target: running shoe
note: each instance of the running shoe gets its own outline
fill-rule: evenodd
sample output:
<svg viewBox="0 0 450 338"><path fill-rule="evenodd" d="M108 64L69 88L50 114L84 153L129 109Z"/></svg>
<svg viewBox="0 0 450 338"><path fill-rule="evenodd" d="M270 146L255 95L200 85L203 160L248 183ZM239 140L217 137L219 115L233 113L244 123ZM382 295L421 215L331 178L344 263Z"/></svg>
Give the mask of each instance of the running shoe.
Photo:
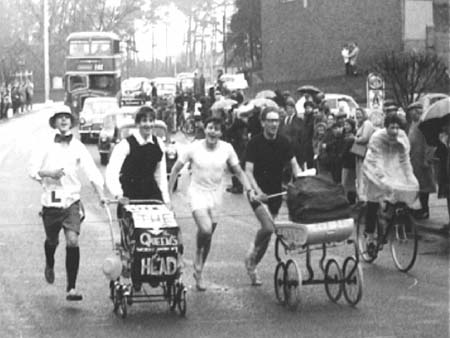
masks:
<svg viewBox="0 0 450 338"><path fill-rule="evenodd" d="M245 259L245 266L247 270L248 275L250 279L252 287L253 286L258 286L262 285L262 282L257 272L256 267L253 262L251 253Z"/></svg>
<svg viewBox="0 0 450 338"><path fill-rule="evenodd" d="M81 301L83 298L81 294L76 291L76 290L72 288L72 290L71 288L67 294L66 299L69 301Z"/></svg>
<svg viewBox="0 0 450 338"><path fill-rule="evenodd" d="M50 284L53 284L55 279L55 275L53 267L52 269L48 264L46 264L44 273L46 281Z"/></svg>

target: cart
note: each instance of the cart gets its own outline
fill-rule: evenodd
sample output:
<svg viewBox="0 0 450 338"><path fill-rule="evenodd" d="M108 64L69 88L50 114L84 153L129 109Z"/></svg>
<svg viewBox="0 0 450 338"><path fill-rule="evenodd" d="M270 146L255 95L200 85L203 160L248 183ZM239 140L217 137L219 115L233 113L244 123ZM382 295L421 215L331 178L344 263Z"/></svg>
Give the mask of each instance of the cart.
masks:
<svg viewBox="0 0 450 338"><path fill-rule="evenodd" d="M324 284L326 293L331 301L336 302L343 296L350 305L354 306L361 300L363 287L363 276L355 241L349 238L353 232L355 221L351 218L318 223L308 224L295 223L288 220L273 222L276 236L275 247L275 256L277 263L274 274L274 282L275 294L278 302L292 309L296 309L300 300L300 289L304 285ZM346 257L341 266L336 259L327 257L328 250L339 246L349 246L354 254ZM305 254L307 276L302 276L302 273L293 257L294 254ZM315 250L321 250L321 256L318 266L320 273L316 275L311 262L311 253Z"/></svg>
<svg viewBox="0 0 450 338"><path fill-rule="evenodd" d="M108 205L118 201L109 201L104 205L108 216L113 247L114 256L107 258L102 269L110 280L110 297L113 303L114 312L120 314L123 318L127 318L128 306L137 303L160 302L167 302L171 311L178 309L181 316L186 316L186 288L181 279L183 246L181 238L181 233L173 214L160 200L130 200L130 204L124 205L118 205L118 223L120 230L120 243L116 243L114 239L113 223L110 209Z"/></svg>

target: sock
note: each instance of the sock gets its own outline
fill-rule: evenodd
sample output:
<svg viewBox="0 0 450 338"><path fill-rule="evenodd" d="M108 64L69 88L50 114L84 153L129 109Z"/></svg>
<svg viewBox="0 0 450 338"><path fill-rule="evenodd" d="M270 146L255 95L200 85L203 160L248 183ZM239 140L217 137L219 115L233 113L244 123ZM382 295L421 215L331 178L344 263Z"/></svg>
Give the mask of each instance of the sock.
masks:
<svg viewBox="0 0 450 338"><path fill-rule="evenodd" d="M68 291L73 288L75 288L77 275L79 266L79 262L80 256L79 247L66 247L66 262L67 284L67 291Z"/></svg>
<svg viewBox="0 0 450 338"><path fill-rule="evenodd" d="M56 250L57 244L56 245L52 245L47 241L49 240L45 240L44 246L45 252L46 262L49 267L52 268L54 267L54 255Z"/></svg>

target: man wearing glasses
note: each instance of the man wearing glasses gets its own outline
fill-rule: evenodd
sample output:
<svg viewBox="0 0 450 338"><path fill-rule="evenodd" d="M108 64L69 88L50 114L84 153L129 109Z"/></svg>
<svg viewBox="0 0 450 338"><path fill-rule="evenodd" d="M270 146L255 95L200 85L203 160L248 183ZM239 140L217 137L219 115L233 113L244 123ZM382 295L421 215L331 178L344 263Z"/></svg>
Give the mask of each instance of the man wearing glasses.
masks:
<svg viewBox="0 0 450 338"><path fill-rule="evenodd" d="M249 199L252 208L260 224L260 228L245 260L245 263L252 285L257 286L262 284L257 274L256 267L263 257L270 242L271 235L273 231L273 220L277 215L281 206L282 197L280 196L269 199L267 196L273 194L280 193L282 189L282 174L284 166L290 163L295 178L301 171L295 156L292 146L287 138L278 134L278 130L280 122L280 114L278 108L268 107L261 112L261 122L263 130L261 134L256 135L250 140L247 148L245 170L252 187L256 193L256 198ZM263 203L267 204L268 211Z"/></svg>

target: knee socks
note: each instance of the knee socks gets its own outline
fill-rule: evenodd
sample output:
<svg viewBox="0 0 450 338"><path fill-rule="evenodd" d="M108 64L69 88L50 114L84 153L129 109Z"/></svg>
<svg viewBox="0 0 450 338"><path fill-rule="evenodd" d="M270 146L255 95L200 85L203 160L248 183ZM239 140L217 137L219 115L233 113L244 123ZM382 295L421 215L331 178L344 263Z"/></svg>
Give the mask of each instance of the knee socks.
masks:
<svg viewBox="0 0 450 338"><path fill-rule="evenodd" d="M44 246L45 252L46 262L49 267L52 268L54 267L54 255L56 250L57 244L56 245L52 245L47 241L49 240L45 240Z"/></svg>
<svg viewBox="0 0 450 338"><path fill-rule="evenodd" d="M67 291L68 291L73 288L75 288L77 275L78 272L80 256L79 247L66 247L66 262L67 284Z"/></svg>

